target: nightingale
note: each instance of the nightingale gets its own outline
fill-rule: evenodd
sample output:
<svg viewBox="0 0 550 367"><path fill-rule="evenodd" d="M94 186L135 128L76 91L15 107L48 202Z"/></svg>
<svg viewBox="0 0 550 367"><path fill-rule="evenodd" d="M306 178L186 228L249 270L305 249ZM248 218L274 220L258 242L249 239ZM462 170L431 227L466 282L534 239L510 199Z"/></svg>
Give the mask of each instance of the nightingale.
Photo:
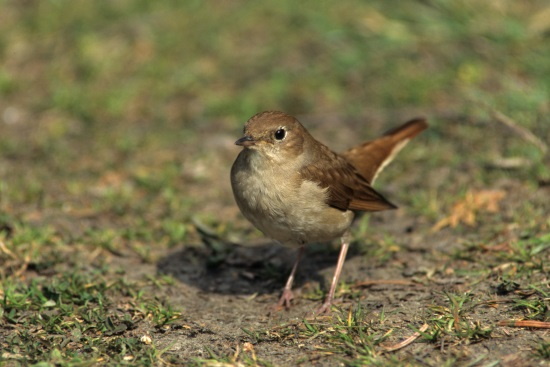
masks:
<svg viewBox="0 0 550 367"><path fill-rule="evenodd" d="M339 278L350 242L349 229L357 211L371 212L397 208L371 186L380 172L404 146L409 140L428 127L424 118L417 118L387 132L379 138L354 147L340 154L335 153L322 143L316 140L296 118L280 111L267 111L255 115L246 122L243 136L234 143L243 147L231 169L231 182L235 200L243 215L257 228L267 236L286 246L299 248L298 254L277 306L289 308L293 299L292 286L298 265L307 244L315 242L324 242L339 238L341 242L341 248L330 288L323 303L316 313L330 312Z"/></svg>

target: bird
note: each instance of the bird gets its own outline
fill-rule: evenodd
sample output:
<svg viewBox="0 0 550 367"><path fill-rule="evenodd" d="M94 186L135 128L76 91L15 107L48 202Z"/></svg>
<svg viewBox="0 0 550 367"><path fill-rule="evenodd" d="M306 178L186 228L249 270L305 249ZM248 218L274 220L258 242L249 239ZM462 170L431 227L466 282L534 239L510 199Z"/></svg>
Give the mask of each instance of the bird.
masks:
<svg viewBox="0 0 550 367"><path fill-rule="evenodd" d="M398 208L372 187L379 173L411 139L428 127L426 118L415 118L387 132L377 139L363 143L339 154L334 152L324 144L315 139L295 117L280 111L265 111L252 116L245 124L242 137L234 143L242 148L231 168L230 177L233 194L238 207L246 219L267 236L285 246L298 248L297 256L276 308L289 308L294 297L292 287L298 266L307 245L311 243L328 242L340 238L341 247L331 285L323 303L317 310L316 314L329 313L334 300L334 295L350 243L350 227L357 212L374 212Z"/></svg>

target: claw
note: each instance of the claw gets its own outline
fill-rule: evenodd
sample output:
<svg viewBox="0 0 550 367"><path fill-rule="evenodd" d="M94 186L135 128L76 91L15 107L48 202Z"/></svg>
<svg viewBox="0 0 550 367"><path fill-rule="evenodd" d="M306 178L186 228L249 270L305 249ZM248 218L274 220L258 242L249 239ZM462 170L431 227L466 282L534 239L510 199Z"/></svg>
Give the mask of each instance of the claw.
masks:
<svg viewBox="0 0 550 367"><path fill-rule="evenodd" d="M283 289L282 295L281 296L277 304L278 309L279 308L283 308L288 309L291 307L291 302L294 298L294 295L291 289Z"/></svg>
<svg viewBox="0 0 550 367"><path fill-rule="evenodd" d="M331 312L332 301L329 301L327 300L316 310L315 315L330 314Z"/></svg>

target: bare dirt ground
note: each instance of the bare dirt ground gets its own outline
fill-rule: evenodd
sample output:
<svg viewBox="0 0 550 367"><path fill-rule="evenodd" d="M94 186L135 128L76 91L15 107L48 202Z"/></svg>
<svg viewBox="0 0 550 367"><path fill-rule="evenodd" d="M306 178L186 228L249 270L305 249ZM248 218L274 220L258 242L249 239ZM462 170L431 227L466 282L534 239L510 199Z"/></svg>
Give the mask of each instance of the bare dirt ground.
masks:
<svg viewBox="0 0 550 367"><path fill-rule="evenodd" d="M57 347L69 355L96 356L87 346L96 342L101 353L86 363L123 364L144 353L139 365L282 366L386 365L547 366L549 329L499 324L517 321L548 322L548 287L550 186L535 174L486 168L467 153L484 136L477 132L468 144L460 144L460 130L443 130L437 126L406 148L396 162L385 170L377 187L401 206L400 210L360 216L353 227L353 241L337 293L338 301L331 316L316 317L311 313L319 306L332 275L339 249L336 244L311 245L299 268L295 288L296 297L291 310L273 311L295 255L295 250L283 248L260 235L239 213L229 189L228 170L239 149L231 143L237 138L225 132L212 135L211 131L227 131L226 127L213 124L195 132L200 145L145 146L112 167L106 150L100 161L89 159L90 143L74 145L75 163L60 168L50 161L41 169L29 155L14 156L8 164L15 177L22 177L30 166L34 175L44 175L45 206L10 207L8 213L23 222L3 221L4 246L2 250L6 280L5 298L14 279L30 288L4 301L5 319L0 332L5 341L3 358L8 362L23 358L22 349L42 345L26 358L58 360ZM67 314L65 323L37 326L60 311L50 310L47 298L39 298L35 312L23 305L15 318L9 311L16 299L27 299L40 290L45 296L58 280L83 275L94 275L71 294L72 299L84 296L84 304L104 303L108 323L82 324L82 335L73 330L76 315ZM146 174L156 179L160 172L166 176L160 184L147 181L147 189L94 202L96 191L110 186L127 189L128 178ZM354 122L341 129L322 123L315 125L315 135L332 141L337 150L353 141ZM98 272L108 285L121 281L131 285L97 295L106 298L101 302L86 299ZM159 223L183 222L189 232L184 237L155 235ZM89 192L75 197L58 188L61 180L73 180L76 189L81 178ZM492 151L502 139L514 139L506 129L486 142L484 150ZM445 165L429 159L431 150L442 151L439 159L455 155L465 158ZM188 210L166 210L176 199L191 203ZM425 326L412 344L389 351ZM133 352L108 343L137 343ZM159 199L167 188L174 190L166 203ZM382 123L372 125L373 130L383 130ZM61 336L72 335L69 345ZM43 236L36 230L50 227ZM172 177L174 158L177 169ZM166 315L168 322L157 321Z"/></svg>
<svg viewBox="0 0 550 367"><path fill-rule="evenodd" d="M197 226L198 241L160 252L156 264L144 265L125 258L120 265L136 276L158 273L171 275L178 281L158 296L165 297L183 310L183 319L170 326L169 330L153 334L158 347L184 361L199 359L209 360L212 356L238 356L249 342L259 361L279 366L309 365L322 366L359 363L361 351L343 348L331 334L339 324L360 307L366 332L379 335L388 333L388 337L373 348L371 362L381 365L464 365L541 366L549 364L533 352L549 335L547 330L498 326L499 321L524 319L530 312L521 306L521 300L540 300L548 318L548 275L548 249L540 253L539 265L505 256L514 253L513 243L530 236L513 220L525 202L536 203L542 213L550 213L550 188L544 182L535 187L510 175L498 181L491 189L505 192L497 213L479 211L475 225L433 230L435 222L406 210L401 210L370 215L365 238L356 237L344 268L338 306L333 316L314 317L312 313L319 305L333 271L339 247L331 244L311 246L300 266L295 287L297 296L291 309L274 312L272 307L277 301L295 255L295 250L286 249L258 236L239 235L239 243L258 243L251 246L243 246L223 238L201 224ZM385 352L384 348L398 343L409 337L424 324L431 326L426 333L412 344L395 352ZM219 211L231 216L239 228L249 229L229 199ZM418 169L415 176L402 180L404 184L422 181L423 171ZM459 179L467 182L477 167L470 167ZM392 183L390 190L407 190L401 184ZM304 319L318 328L313 332L304 325ZM545 218L532 218L543 223Z"/></svg>
<svg viewBox="0 0 550 367"><path fill-rule="evenodd" d="M513 301L522 290L528 298L528 288L520 283L514 291L498 291L503 282L499 268L511 264L499 264L491 258L491 249L486 250L481 258L452 259L453 253L465 251L465 237L446 232L429 235L429 223L394 213L376 215L372 225L378 233L393 234L398 240L399 250L392 253L389 260L381 264L351 250L342 278L351 288L338 305L345 317L349 310L360 306L374 330L394 331L383 345L392 345L410 336L414 330L435 316L431 310L450 307L445 293L469 294L466 309L461 317L483 329L492 329L492 333L463 340L443 337L435 342L421 340L394 353L395 358L423 365L442 365L452 357L458 366L478 361L482 365L497 361L504 366L546 365L545 361L532 359L531 348L549 335L548 331L542 330L495 327L499 320L522 318L522 311L512 309ZM193 357L209 358L207 347L217 355L233 355L242 343L253 342L256 355L278 366L308 365L333 366L346 356L331 351L330 346L313 338L303 336L303 319L317 320L311 314L321 301L304 299L302 294L318 288L326 289L338 253L337 248L327 247L320 251L309 250L301 266L296 285L297 297L291 310L274 312L270 309L277 301L294 253L275 244L268 243L257 247L223 246L224 256L212 263L213 251L203 245L175 249L167 253L156 265L145 266L126 260L123 267L130 270L135 264L140 268L136 275L158 272L172 275L179 281L164 296L184 310L184 320L171 326L174 330L167 334L156 333L155 338L161 347L185 360ZM520 198L529 195L538 200L548 195L548 188L522 193L522 187L515 187ZM256 331L262 335L257 340L243 330ZM476 272L487 274L481 278L467 274ZM544 282L548 275L540 273L536 278ZM318 319L329 324L329 317L323 316ZM504 204L514 208L513 198ZM504 237L515 234L505 232Z"/></svg>

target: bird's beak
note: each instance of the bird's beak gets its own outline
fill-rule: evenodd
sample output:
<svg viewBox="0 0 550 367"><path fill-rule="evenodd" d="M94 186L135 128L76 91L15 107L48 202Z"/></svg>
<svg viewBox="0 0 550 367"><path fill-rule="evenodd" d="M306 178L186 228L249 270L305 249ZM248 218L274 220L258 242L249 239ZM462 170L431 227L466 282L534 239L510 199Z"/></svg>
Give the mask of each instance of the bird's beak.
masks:
<svg viewBox="0 0 550 367"><path fill-rule="evenodd" d="M254 145L255 145L256 141L250 136L244 136L236 141L235 144L241 146L248 147Z"/></svg>

